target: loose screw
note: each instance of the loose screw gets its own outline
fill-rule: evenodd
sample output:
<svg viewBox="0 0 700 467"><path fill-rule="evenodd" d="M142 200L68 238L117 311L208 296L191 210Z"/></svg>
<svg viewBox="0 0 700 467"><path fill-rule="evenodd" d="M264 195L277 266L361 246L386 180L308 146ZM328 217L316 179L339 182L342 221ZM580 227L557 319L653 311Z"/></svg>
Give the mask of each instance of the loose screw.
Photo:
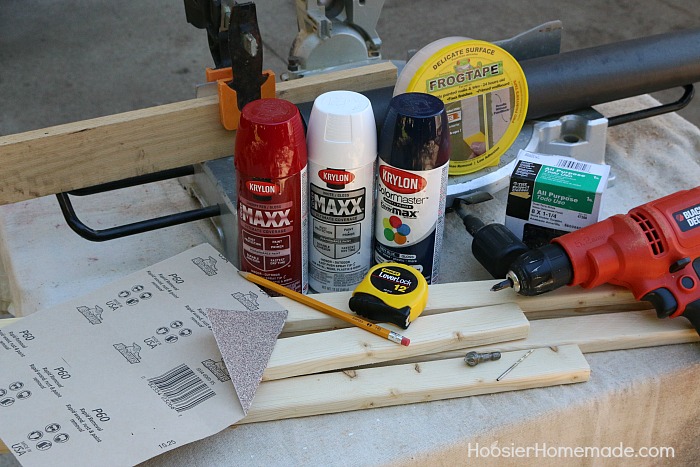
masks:
<svg viewBox="0 0 700 467"><path fill-rule="evenodd" d="M501 357L501 352L491 352L481 353L472 351L467 353L464 359L467 365L472 367L477 365L482 362L499 360Z"/></svg>

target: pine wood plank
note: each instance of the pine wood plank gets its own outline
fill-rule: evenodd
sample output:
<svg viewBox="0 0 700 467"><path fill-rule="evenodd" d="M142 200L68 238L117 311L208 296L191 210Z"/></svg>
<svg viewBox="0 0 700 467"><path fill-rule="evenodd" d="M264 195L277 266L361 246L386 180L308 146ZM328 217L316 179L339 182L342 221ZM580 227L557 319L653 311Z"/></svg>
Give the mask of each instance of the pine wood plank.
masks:
<svg viewBox="0 0 700 467"><path fill-rule="evenodd" d="M323 93L333 90L350 90L358 92L373 90L396 85L397 69L390 61L336 72L309 76L277 84L277 97L288 100L294 103L310 102Z"/></svg>
<svg viewBox="0 0 700 467"><path fill-rule="evenodd" d="M637 302L629 291L621 287L606 284L592 289L584 289L580 287L566 287L537 297L524 297L508 290L497 293L489 291L495 280L448 283L430 285L427 305L421 317L456 310L509 303L515 303L524 311L529 320L612 312L647 309L651 306L647 302ZM330 329L348 328L346 323L284 297L274 297L278 302L290 312L283 331L283 335ZM350 312L348 305L351 292L315 294L314 298L346 312ZM1 325L8 320L0 320Z"/></svg>
<svg viewBox="0 0 700 467"><path fill-rule="evenodd" d="M568 345L575 342L585 353L694 342L700 341L700 337L684 318L659 320L653 310L531 321L529 337L523 340L478 347L477 350L499 350L505 352L521 352L526 349L545 346L557 348L559 352ZM315 389L316 381L326 375L313 375L283 380L265 382L261 385L250 413L241 423L248 423L281 411L280 407L268 403L263 395L270 384L296 381L305 378L309 381L303 387ZM441 359L454 359L460 362L466 350L459 350L428 355L420 359L429 363ZM418 358L391 362L392 366L381 368L382 372L399 365L410 366L420 363ZM364 374L369 368L333 373L342 375L339 380L344 384L348 379L347 375ZM0 441L0 452L8 452L7 448ZM333 391L340 390L343 386L339 385L333 386ZM533 353L522 365L529 361L537 353ZM381 370L376 364L373 369ZM508 377L501 382L508 383ZM425 368L426 363L420 367Z"/></svg>
<svg viewBox="0 0 700 467"><path fill-rule="evenodd" d="M629 291L621 287L609 285L600 286L593 289L584 289L580 287L564 287L549 293L534 297L523 297L510 290L505 290L497 293L489 291L495 280L448 283L430 285L427 305L421 317L448 311L509 303L517 304L525 312L529 319L534 319L580 315L601 312L647 309L651 306L647 302L637 302ZM348 327L345 323L284 297L277 297L276 300L290 312L283 333L294 333ZM348 305L352 292L315 294L313 298L350 313Z"/></svg>
<svg viewBox="0 0 700 467"><path fill-rule="evenodd" d="M505 342L497 345L490 345L474 348L478 350L518 350L541 346L556 346L575 343L586 353L696 342L700 342L700 337L685 318L659 320L653 310L643 310L542 320L530 320L530 327L528 337L522 340ZM451 358L462 355L465 351L454 351L431 354L422 359ZM0 328L15 322L19 322L21 318L0 319ZM419 361L416 357L402 362Z"/></svg>
<svg viewBox="0 0 700 467"><path fill-rule="evenodd" d="M501 381L495 379L522 355L521 351L503 353L501 360L473 367L466 366L462 358L357 370L351 370L265 382L260 385L250 411L240 424L256 422L422 402L556 385L583 382L589 380L590 368L578 347L574 345L565 345L554 351L548 348L538 348Z"/></svg>
<svg viewBox="0 0 700 467"><path fill-rule="evenodd" d="M410 346L402 346L356 328L349 328L278 339L263 376L264 381L320 372L427 354L509 340L525 338L528 333L529 323L520 309L514 303L456 311L425 317L413 323L407 331L391 325L384 325L411 339Z"/></svg>
<svg viewBox="0 0 700 467"><path fill-rule="evenodd" d="M548 348L536 350L504 379L499 382L495 381L496 377L521 356L522 351L503 353L502 360L475 367L467 367L461 358L415 364L397 365L392 367L342 371L317 375L304 376L260 383L249 414L237 424L250 423L415 403L581 382L589 380L590 369L584 357L576 345L561 346L556 353ZM9 453L8 449L0 440L0 453Z"/></svg>
<svg viewBox="0 0 700 467"><path fill-rule="evenodd" d="M519 351L531 348L547 346L555 347L572 344L578 345L584 353L600 352L696 342L700 342L700 336L685 318L659 320L654 310L646 310L561 318L531 321L529 336L524 340L491 344L470 349L444 352L381 364L379 365L409 363L446 358L463 357L467 351L473 350L482 351Z"/></svg>
<svg viewBox="0 0 700 467"><path fill-rule="evenodd" d="M232 155L235 142L235 132L225 131L219 120L217 96L211 96L56 126L18 134L0 137L0 164L3 176L0 180L0 204L5 204L182 166ZM398 70L389 62L364 67L325 74L320 78L306 78L277 84L277 96L297 103L309 101L325 91L339 89L361 91L394 85Z"/></svg>
<svg viewBox="0 0 700 467"><path fill-rule="evenodd" d="M531 348L539 343L544 346L559 346L571 343L577 345L586 353L628 349L694 342L700 341L698 334L685 318L659 320L654 310L613 313L532 321L531 324L537 323L523 342L529 341L530 346L521 348ZM504 350L516 349L516 346L503 345Z"/></svg>
<svg viewBox="0 0 700 467"><path fill-rule="evenodd" d="M20 318L3 318L5 319L0 319L0 328L1 328L14 323L19 322Z"/></svg>

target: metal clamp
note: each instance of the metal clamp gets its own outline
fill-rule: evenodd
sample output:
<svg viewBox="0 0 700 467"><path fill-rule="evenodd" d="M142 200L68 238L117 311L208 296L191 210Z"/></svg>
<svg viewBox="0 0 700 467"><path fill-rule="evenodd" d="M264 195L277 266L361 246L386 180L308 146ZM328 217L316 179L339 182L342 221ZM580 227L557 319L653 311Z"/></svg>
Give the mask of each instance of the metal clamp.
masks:
<svg viewBox="0 0 700 467"><path fill-rule="evenodd" d="M56 194L62 212L67 223L72 230L82 237L88 240L98 242L115 239L177 225L220 215L222 211L218 205L214 205L183 212L100 230L93 229L84 224L77 216L68 195L79 196L86 196L163 180L192 175L196 172L193 165L182 167L106 183L91 187Z"/></svg>

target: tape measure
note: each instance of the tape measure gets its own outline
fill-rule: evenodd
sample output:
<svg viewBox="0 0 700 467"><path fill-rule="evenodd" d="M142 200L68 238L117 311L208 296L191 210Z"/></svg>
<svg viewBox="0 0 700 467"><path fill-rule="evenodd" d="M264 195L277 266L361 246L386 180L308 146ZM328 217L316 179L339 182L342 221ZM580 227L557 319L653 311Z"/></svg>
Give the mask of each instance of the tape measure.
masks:
<svg viewBox="0 0 700 467"><path fill-rule="evenodd" d="M366 276L354 291L349 303L349 308L357 314L372 320L393 323L405 329L420 315L425 307L428 296L428 284L423 275L416 269L410 266L391 262L379 264L371 268Z"/></svg>

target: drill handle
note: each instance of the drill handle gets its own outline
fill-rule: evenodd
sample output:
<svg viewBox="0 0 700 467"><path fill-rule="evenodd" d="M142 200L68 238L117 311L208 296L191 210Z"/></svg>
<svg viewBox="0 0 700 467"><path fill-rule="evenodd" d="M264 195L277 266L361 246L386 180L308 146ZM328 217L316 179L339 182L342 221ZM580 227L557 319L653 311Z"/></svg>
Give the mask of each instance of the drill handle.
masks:
<svg viewBox="0 0 700 467"><path fill-rule="evenodd" d="M700 336L700 300L696 300L688 305L682 315L688 319Z"/></svg>
<svg viewBox="0 0 700 467"><path fill-rule="evenodd" d="M700 299L688 303L682 313L677 315L675 313L679 308L678 302L668 288L663 287L654 290L641 297L641 299L650 302L654 307L660 319L672 316L683 316L688 319L700 336Z"/></svg>

